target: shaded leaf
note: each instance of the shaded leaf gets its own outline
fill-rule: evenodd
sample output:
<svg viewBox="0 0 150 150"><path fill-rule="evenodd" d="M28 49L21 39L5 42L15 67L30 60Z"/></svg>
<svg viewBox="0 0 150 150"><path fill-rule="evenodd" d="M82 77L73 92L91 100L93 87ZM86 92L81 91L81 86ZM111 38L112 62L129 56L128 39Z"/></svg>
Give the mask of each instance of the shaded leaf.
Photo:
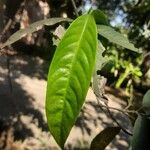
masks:
<svg viewBox="0 0 150 150"><path fill-rule="evenodd" d="M50 26L56 24L60 22L67 21L71 21L71 19L65 18L49 18L51 19L46 19L35 22L28 26L27 28L23 29L20 30L16 32L12 35L11 35L7 41L3 44L0 46L1 49L12 44L17 41L23 37L28 34L30 34L41 29L43 26L44 25Z"/></svg>
<svg viewBox="0 0 150 150"><path fill-rule="evenodd" d="M100 41L98 41L98 45L96 57L96 72L97 70L101 70L101 69L106 62L108 61L107 58L103 57L103 54L106 49L105 48Z"/></svg>
<svg viewBox="0 0 150 150"><path fill-rule="evenodd" d="M57 48L50 66L48 77L47 93L46 98L46 112L48 123L49 128L51 133L54 137L59 146L63 147L72 127L74 124L82 106L86 96L89 86L94 67L96 58L97 38L96 25L94 19L90 14L86 14L76 19L67 30L63 38L60 42Z"/></svg>
<svg viewBox="0 0 150 150"><path fill-rule="evenodd" d="M149 140L150 134L150 119L145 116L141 116L139 115L135 123L133 132L132 145L132 150L150 150L150 144Z"/></svg>
<svg viewBox="0 0 150 150"><path fill-rule="evenodd" d="M117 134L119 134L119 133L121 129L120 127L108 127L106 128L96 136L93 140L91 144L90 150L104 150L108 144L112 141Z"/></svg>
<svg viewBox="0 0 150 150"><path fill-rule="evenodd" d="M56 28L56 29L53 34L57 37L57 38L62 39L62 38L65 33L65 28L60 25Z"/></svg>
<svg viewBox="0 0 150 150"><path fill-rule="evenodd" d="M96 56L96 64L95 69L93 75L92 90L93 88L94 93L99 100L101 99L102 101L102 96L104 93L104 87L106 83L106 78L102 77L98 75L97 76L97 72L99 69L100 71L104 63L106 63L107 59L102 56L102 55L105 50L105 49L100 41L98 41L98 46Z"/></svg>
<svg viewBox="0 0 150 150"><path fill-rule="evenodd" d="M107 98L104 98L105 91L104 93L104 91L107 80L107 79L102 76L100 76L95 73L94 73L93 77L92 88L95 95L97 99L97 100L101 100L102 101L107 102L106 99Z"/></svg>
<svg viewBox="0 0 150 150"><path fill-rule="evenodd" d="M148 90L144 96L142 104L144 110L149 116L150 114L150 90Z"/></svg>
<svg viewBox="0 0 150 150"><path fill-rule="evenodd" d="M92 14L96 22L96 24L107 25L109 25L108 18L107 17L101 10L97 9L98 10L94 10L91 12L91 16Z"/></svg>
<svg viewBox="0 0 150 150"><path fill-rule="evenodd" d="M60 25L59 25L53 33L54 37L52 38L53 42L53 46L54 45L58 46L59 43L65 33L65 28Z"/></svg>
<svg viewBox="0 0 150 150"><path fill-rule="evenodd" d="M52 39L53 45L58 46L58 45L60 41L60 39L56 38L53 37Z"/></svg>
<svg viewBox="0 0 150 150"><path fill-rule="evenodd" d="M103 25L99 25L97 26L98 28L98 33L102 36L109 40L109 41L119 45L130 50L137 52L141 52L139 49L135 48L133 44L129 42L128 38L124 36L118 32L117 32L112 28L108 26Z"/></svg>

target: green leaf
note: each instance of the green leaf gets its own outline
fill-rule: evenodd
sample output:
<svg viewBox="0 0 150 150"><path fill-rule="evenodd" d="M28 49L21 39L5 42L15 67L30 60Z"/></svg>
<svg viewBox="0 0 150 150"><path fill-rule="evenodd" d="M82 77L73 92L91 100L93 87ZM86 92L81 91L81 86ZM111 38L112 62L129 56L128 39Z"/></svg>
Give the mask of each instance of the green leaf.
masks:
<svg viewBox="0 0 150 150"><path fill-rule="evenodd" d="M96 56L97 40L97 36L96 25L94 19L90 14L86 14L76 19L67 30L64 36L60 42L57 48L50 66L48 77L47 93L46 100L46 112L48 123L49 128L51 133L54 137L59 146L63 147L72 127L74 124L82 106L86 96L89 86L94 67L95 63Z"/></svg>
<svg viewBox="0 0 150 150"><path fill-rule="evenodd" d="M150 88L146 93L143 98L143 101L142 106L145 107L150 107Z"/></svg>
<svg viewBox="0 0 150 150"><path fill-rule="evenodd" d="M91 16L92 14L96 22L96 24L107 25L109 25L108 18L107 17L101 10L97 9L98 10L94 10L91 12Z"/></svg>
<svg viewBox="0 0 150 150"><path fill-rule="evenodd" d="M132 146L132 150L150 150L150 144L149 140L150 134L150 119L145 116L141 116L139 115L135 123L133 133L132 144L131 142Z"/></svg>
<svg viewBox="0 0 150 150"><path fill-rule="evenodd" d="M12 44L17 41L23 37L28 34L30 34L41 29L43 26L44 25L50 26L56 24L60 22L67 21L71 21L71 19L65 18L49 18L51 19L46 19L35 22L31 24L31 25L24 29L22 29L16 32L12 35L11 35L7 41L3 44L0 46L0 50L1 49Z"/></svg>
<svg viewBox="0 0 150 150"><path fill-rule="evenodd" d="M149 89L144 96L142 104L144 111L148 114L146 115L150 115L150 89Z"/></svg>
<svg viewBox="0 0 150 150"><path fill-rule="evenodd" d="M93 140L91 144L90 150L104 150L109 143L114 139L117 134L119 134L119 133L121 129L120 127L108 127L106 128L96 136Z"/></svg>
<svg viewBox="0 0 150 150"><path fill-rule="evenodd" d="M98 29L98 33L102 36L109 40L109 41L119 45L130 50L137 52L141 52L139 49L135 48L133 44L129 42L128 38L124 36L118 32L117 32L112 28L108 26L102 25L97 25Z"/></svg>

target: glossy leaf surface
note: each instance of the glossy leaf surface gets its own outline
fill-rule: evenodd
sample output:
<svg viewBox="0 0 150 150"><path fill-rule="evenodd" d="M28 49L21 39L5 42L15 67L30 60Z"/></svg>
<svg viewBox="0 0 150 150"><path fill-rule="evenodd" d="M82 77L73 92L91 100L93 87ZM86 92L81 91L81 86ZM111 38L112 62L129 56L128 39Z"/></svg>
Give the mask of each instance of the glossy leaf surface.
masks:
<svg viewBox="0 0 150 150"><path fill-rule="evenodd" d="M23 37L28 34L30 34L41 29L43 26L43 25L47 25L48 26L56 24L60 22L67 21L71 21L71 19L65 18L49 18L51 19L46 19L35 22L28 26L27 28L23 29L20 30L16 32L12 35L11 35L7 41L3 44L0 46L1 49L12 44L17 41Z"/></svg>
<svg viewBox="0 0 150 150"><path fill-rule="evenodd" d="M98 28L98 33L102 36L109 40L109 41L119 45L123 47L136 52L140 52L140 50L136 48L135 48L133 44L129 42L128 38L124 36L118 32L117 32L112 28L108 26L103 25L99 25L97 26Z"/></svg>
<svg viewBox="0 0 150 150"><path fill-rule="evenodd" d="M96 25L93 16L89 14L86 14L76 19L70 26L66 32L64 36L60 42L57 48L50 67L48 77L47 93L46 100L46 112L48 123L49 128L51 133L55 139L59 146L63 147L72 127L74 124L82 106L86 96L89 86L94 67L96 58L97 38Z"/></svg>

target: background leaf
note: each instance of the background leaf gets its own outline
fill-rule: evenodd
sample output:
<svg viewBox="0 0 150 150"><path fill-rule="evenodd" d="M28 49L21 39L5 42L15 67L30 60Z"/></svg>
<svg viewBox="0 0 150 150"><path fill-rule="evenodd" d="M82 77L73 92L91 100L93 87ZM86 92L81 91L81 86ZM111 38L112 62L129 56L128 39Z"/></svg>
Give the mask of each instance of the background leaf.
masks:
<svg viewBox="0 0 150 150"><path fill-rule="evenodd" d="M135 123L134 128L132 142L132 150L150 150L150 144L149 140L150 134L150 119L145 116L141 116L139 115Z"/></svg>
<svg viewBox="0 0 150 150"><path fill-rule="evenodd" d="M148 90L144 96L142 104L144 111L148 114L146 115L150 115L150 90Z"/></svg>
<svg viewBox="0 0 150 150"><path fill-rule="evenodd" d="M108 144L112 141L117 134L119 134L120 130L120 127L108 127L106 128L96 136L93 140L91 144L90 150L104 150Z"/></svg>
<svg viewBox="0 0 150 150"><path fill-rule="evenodd" d="M104 53L106 49L105 48L100 41L98 41L98 45L96 57L96 72L97 70L101 70L101 69L106 62L108 61L106 57L103 56L103 52Z"/></svg>
<svg viewBox="0 0 150 150"><path fill-rule="evenodd" d="M33 23L28 27L24 29L22 29L16 32L12 35L11 35L7 41L3 44L0 46L0 50L1 49L12 44L17 41L23 37L28 34L30 34L41 29L43 26L44 25L50 26L56 24L60 22L67 21L71 21L71 19L65 18L49 18L51 19L46 19L38 21Z"/></svg>
<svg viewBox="0 0 150 150"><path fill-rule="evenodd" d="M150 148L150 144L149 140L150 134L150 119L149 117L145 115L145 116L138 115L138 117L135 122L134 127L132 141L132 150L149 150ZM150 110L150 91L149 89L145 95L144 94L142 105L143 108L146 113L149 113L150 112L149 108ZM146 114L148 115L150 114Z"/></svg>
<svg viewBox="0 0 150 150"><path fill-rule="evenodd" d="M55 36L59 39L63 39L62 38L65 33L65 28L63 26L59 25L56 29L53 34Z"/></svg>
<svg viewBox="0 0 150 150"><path fill-rule="evenodd" d="M57 48L50 67L48 77L47 93L46 100L46 111L48 123L49 128L51 133L54 137L57 143L62 147L63 147L71 129L74 124L82 106L86 96L95 64L96 54L97 42L97 38L96 25L93 17L89 14L80 17L75 20L68 29L65 34L63 38L59 44Z"/></svg>
<svg viewBox="0 0 150 150"><path fill-rule="evenodd" d="M91 12L91 16L92 14L95 20L96 24L107 25L109 25L108 18L107 17L101 10L97 9L98 10L94 10Z"/></svg>
<svg viewBox="0 0 150 150"><path fill-rule="evenodd" d="M128 38L124 36L118 32L117 32L112 28L108 26L102 25L97 25L98 29L98 33L102 36L109 40L109 41L119 45L123 47L136 52L140 52L140 50L136 48L135 48L133 44L129 42Z"/></svg>
<svg viewBox="0 0 150 150"><path fill-rule="evenodd" d="M59 43L65 33L65 28L60 25L55 29L55 31L53 33L54 36L52 40L53 40L53 45L59 46L58 45Z"/></svg>
<svg viewBox="0 0 150 150"><path fill-rule="evenodd" d="M96 64L95 69L93 75L92 88L94 92L94 94L95 94L97 98L102 99L101 96L102 98L102 94L104 94L104 87L106 83L106 79L105 78L100 76L101 75L97 75L97 71L100 70L101 70L102 66L106 63L107 59L108 58L103 57L102 55L105 50L105 49L100 41L98 41L98 46L96 56Z"/></svg>

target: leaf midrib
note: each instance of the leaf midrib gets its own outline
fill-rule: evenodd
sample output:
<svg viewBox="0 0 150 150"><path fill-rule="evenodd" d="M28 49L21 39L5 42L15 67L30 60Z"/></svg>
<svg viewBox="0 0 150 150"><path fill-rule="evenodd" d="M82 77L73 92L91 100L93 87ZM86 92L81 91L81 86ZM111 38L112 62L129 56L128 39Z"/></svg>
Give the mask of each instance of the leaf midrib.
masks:
<svg viewBox="0 0 150 150"><path fill-rule="evenodd" d="M69 74L66 86L66 90L64 96L65 97L66 97L69 85L72 72L74 67L73 67L75 63L76 57L77 59L78 52L80 49L80 44L82 41L83 36L85 31L85 29L88 23L90 16L89 14L84 25L82 32L80 36L80 38L77 43L76 52L72 61L71 65L70 69L71 67L70 72L70 74ZM64 114L64 112L65 108L64 110L66 103L66 99L64 99L63 109L62 113L63 111L61 121L61 125L64 117L65 112ZM63 137L64 137L62 134L62 132L60 133L62 138ZM61 126L61 131L64 131L62 129L63 126Z"/></svg>

